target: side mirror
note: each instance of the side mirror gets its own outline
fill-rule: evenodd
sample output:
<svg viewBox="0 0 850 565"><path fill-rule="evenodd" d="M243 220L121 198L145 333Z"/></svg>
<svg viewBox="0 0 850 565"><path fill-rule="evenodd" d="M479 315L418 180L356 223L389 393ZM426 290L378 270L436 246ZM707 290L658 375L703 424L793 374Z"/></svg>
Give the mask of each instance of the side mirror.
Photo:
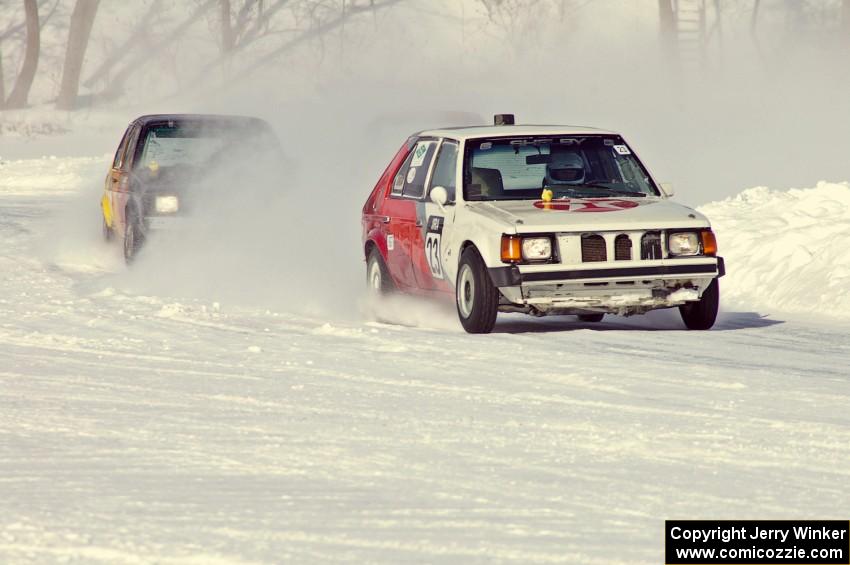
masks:
<svg viewBox="0 0 850 565"><path fill-rule="evenodd" d="M664 194L664 195L668 197L672 197L675 193L672 183L666 182L661 182L660 185L661 190Z"/></svg>
<svg viewBox="0 0 850 565"><path fill-rule="evenodd" d="M430 194L430 200L435 204L442 210L448 202L448 195L447 191L444 187L440 186L436 186L431 189Z"/></svg>

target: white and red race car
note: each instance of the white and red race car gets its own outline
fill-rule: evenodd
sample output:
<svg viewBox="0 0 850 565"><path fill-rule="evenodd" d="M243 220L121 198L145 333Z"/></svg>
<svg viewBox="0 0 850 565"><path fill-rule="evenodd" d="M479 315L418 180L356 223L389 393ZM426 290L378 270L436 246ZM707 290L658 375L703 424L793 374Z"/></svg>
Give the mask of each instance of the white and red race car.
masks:
<svg viewBox="0 0 850 565"><path fill-rule="evenodd" d="M619 134L586 127L513 125L513 115L496 115L496 125L423 131L410 137L399 150L372 191L362 210L363 243L369 287L379 293L394 291L455 298L460 322L469 333L487 333L493 329L498 312L522 312L535 315L572 314L587 322L600 321L606 313L633 315L661 308L679 307L684 324L691 329L710 329L716 320L719 298L718 279L725 271L708 218L690 208L674 203Z"/></svg>

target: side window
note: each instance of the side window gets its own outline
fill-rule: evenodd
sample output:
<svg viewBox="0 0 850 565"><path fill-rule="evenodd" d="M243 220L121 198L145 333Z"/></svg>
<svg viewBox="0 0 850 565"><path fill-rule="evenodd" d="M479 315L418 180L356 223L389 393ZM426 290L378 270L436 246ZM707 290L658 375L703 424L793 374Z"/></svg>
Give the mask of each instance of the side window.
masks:
<svg viewBox="0 0 850 565"><path fill-rule="evenodd" d="M437 146L437 140L424 140L418 142L400 169L394 180L392 194L413 198L421 198L425 192L425 184L429 169Z"/></svg>
<svg viewBox="0 0 850 565"><path fill-rule="evenodd" d="M456 171L458 148L458 143L454 141L445 140L441 146L435 165L430 184L431 188L438 186L444 187L448 194L448 201L452 203L455 199L456 181Z"/></svg>
<svg viewBox="0 0 850 565"><path fill-rule="evenodd" d="M133 131L133 127L129 126L125 132L122 138L118 148L115 154L112 166L114 168L120 168L123 162L127 147L128 142L131 136L131 132Z"/></svg>
<svg viewBox="0 0 850 565"><path fill-rule="evenodd" d="M413 157L413 152L412 150L399 168L393 182L391 194L394 196L401 196L404 187L406 175Z"/></svg>

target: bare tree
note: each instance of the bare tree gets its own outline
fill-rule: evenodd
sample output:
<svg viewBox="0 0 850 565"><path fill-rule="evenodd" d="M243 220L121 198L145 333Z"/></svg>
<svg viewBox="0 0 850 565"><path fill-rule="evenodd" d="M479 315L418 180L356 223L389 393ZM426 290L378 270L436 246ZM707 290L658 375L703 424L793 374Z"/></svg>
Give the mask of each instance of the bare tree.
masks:
<svg viewBox="0 0 850 565"><path fill-rule="evenodd" d="M562 41L567 40L571 34L567 33L568 27L575 25L572 16L588 3L577 0L477 0L484 8L491 27L489 33L496 32L515 55L541 53L540 48L546 42L542 38L547 29L548 24L557 21Z"/></svg>
<svg viewBox="0 0 850 565"><path fill-rule="evenodd" d="M126 57L132 53L135 46L144 42L149 35L151 30L155 25L155 18L160 11L162 0L153 0L144 16L138 19L134 30L126 35L126 39L118 46L112 49L108 56L82 85L90 88L99 82L108 82L109 72Z"/></svg>
<svg viewBox="0 0 850 565"><path fill-rule="evenodd" d="M676 41L676 26L672 0L658 0L659 18L659 32L662 45L665 55L672 58L674 54Z"/></svg>
<svg viewBox="0 0 850 565"><path fill-rule="evenodd" d="M0 45L0 110L4 109L5 101L5 85L3 68L2 51L2 45Z"/></svg>
<svg viewBox="0 0 850 565"><path fill-rule="evenodd" d="M38 65L40 49L40 32L37 0L24 0L26 27L26 44L24 60L21 69L14 86L5 105L6 109L22 108L27 105L28 98Z"/></svg>
<svg viewBox="0 0 850 565"><path fill-rule="evenodd" d="M126 57L130 59L112 76L106 89L99 94L104 98L113 98L123 92L124 84L139 67L154 59L153 58L182 37L183 33L187 30L212 7L216 0L203 0L195 8L190 15L161 37L145 45L143 50L133 50L133 56ZM96 75L101 75L105 72L101 67L84 84L88 85L94 81ZM120 59L116 58L110 62L110 66L115 65Z"/></svg>
<svg viewBox="0 0 850 565"><path fill-rule="evenodd" d="M230 0L220 0L221 35L221 52L226 54L232 51L235 43L234 36L234 32L231 20L231 5Z"/></svg>
<svg viewBox="0 0 850 565"><path fill-rule="evenodd" d="M79 88L80 75L91 31L97 11L99 0L77 0L72 14L62 78L57 103L57 108L69 111L75 107Z"/></svg>
<svg viewBox="0 0 850 565"><path fill-rule="evenodd" d="M251 64L243 67L231 78L235 82L252 74L261 68L272 63L283 54L306 42L316 38L320 38L330 32L341 27L345 22L365 13L374 13L378 10L386 9L403 1L404 0L385 0L379 4L372 1L365 5L354 5L345 10L340 10L328 19L324 20L299 34L260 57L254 59ZM317 2L316 6L321 5Z"/></svg>
<svg viewBox="0 0 850 565"><path fill-rule="evenodd" d="M245 0L237 16L234 28L235 43L243 42L248 31L248 25L251 20L251 15L256 5L256 13L254 20L253 33L258 33L263 26L268 23L269 16L280 9L284 5L285 1L276 3L271 6L269 14L264 9L264 5L263 0Z"/></svg>
<svg viewBox="0 0 850 565"><path fill-rule="evenodd" d="M760 5L760 0L754 0L752 10L750 24L751 29L751 33L755 36L758 22Z"/></svg>
<svg viewBox="0 0 850 565"><path fill-rule="evenodd" d="M845 34L845 39L850 39L850 0L843 0L842 5L842 9L841 20L844 36Z"/></svg>

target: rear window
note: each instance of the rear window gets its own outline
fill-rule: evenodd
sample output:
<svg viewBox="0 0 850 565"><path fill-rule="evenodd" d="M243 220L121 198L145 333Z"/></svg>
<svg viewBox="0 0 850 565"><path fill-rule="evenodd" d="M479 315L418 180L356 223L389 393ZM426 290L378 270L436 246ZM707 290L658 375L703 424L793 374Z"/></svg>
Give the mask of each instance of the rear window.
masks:
<svg viewBox="0 0 850 565"><path fill-rule="evenodd" d="M422 140L416 144L399 170L394 179L391 195L415 198L421 198L425 192L425 185L430 165L434 155L437 144L437 140Z"/></svg>
<svg viewBox="0 0 850 565"><path fill-rule="evenodd" d="M242 123L216 122L210 123L186 121L174 122L154 124L147 127L140 142L138 165L145 167L157 166L162 167L182 166L209 167L238 159L250 158L259 152L270 151L279 151L279 141L265 122L252 122Z"/></svg>
<svg viewBox="0 0 850 565"><path fill-rule="evenodd" d="M172 126L163 125L149 128L144 139L140 161L143 166L149 166L154 163L165 167L177 165L204 165L210 162L215 155L227 146L227 137L223 131L219 129Z"/></svg>

